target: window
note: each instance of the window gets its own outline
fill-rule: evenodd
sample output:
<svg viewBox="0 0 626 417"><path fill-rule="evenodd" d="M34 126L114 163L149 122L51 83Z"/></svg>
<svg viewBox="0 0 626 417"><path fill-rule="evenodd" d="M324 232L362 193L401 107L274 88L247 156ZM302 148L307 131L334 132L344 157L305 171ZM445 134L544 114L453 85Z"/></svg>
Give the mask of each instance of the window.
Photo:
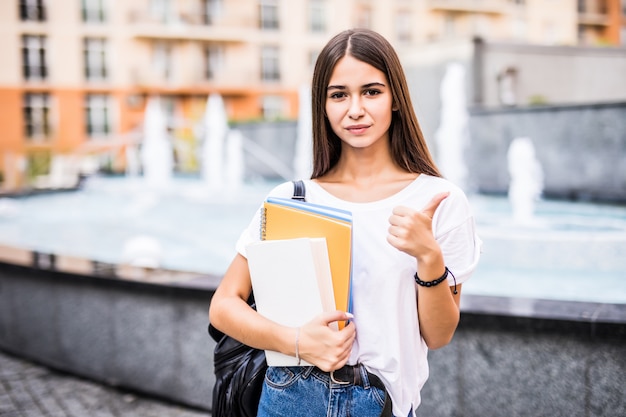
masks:
<svg viewBox="0 0 626 417"><path fill-rule="evenodd" d="M49 94L45 93L28 93L24 95L23 109L26 137L33 139L40 139L48 137L50 134L50 101Z"/></svg>
<svg viewBox="0 0 626 417"><path fill-rule="evenodd" d="M262 110L263 118L267 120L275 120L280 118L284 115L285 101L283 97L277 96L264 96L262 99Z"/></svg>
<svg viewBox="0 0 626 417"><path fill-rule="evenodd" d="M361 6L360 4L356 13L356 27L361 28L370 29L371 27L372 13L371 9L368 5L362 4Z"/></svg>
<svg viewBox="0 0 626 417"><path fill-rule="evenodd" d="M44 4L44 0L19 0L19 9L20 19L23 21L46 21L46 12Z"/></svg>
<svg viewBox="0 0 626 417"><path fill-rule="evenodd" d="M204 75L206 80L210 80L214 79L217 73L222 66L223 58L223 48L218 45L207 45L204 50L205 56L205 70Z"/></svg>
<svg viewBox="0 0 626 417"><path fill-rule="evenodd" d="M521 41L525 40L527 36L527 25L525 20L520 17L516 17L518 18L513 18L512 26L512 33L513 39ZM482 37L486 38L488 36L485 31L485 36Z"/></svg>
<svg viewBox="0 0 626 417"><path fill-rule="evenodd" d="M269 46L264 46L261 51L261 79L264 81L280 81L279 55L279 50L277 47Z"/></svg>
<svg viewBox="0 0 626 417"><path fill-rule="evenodd" d="M310 31L314 33L321 33L325 32L326 28L324 0L309 0L309 19L310 17L309 25Z"/></svg>
<svg viewBox="0 0 626 417"><path fill-rule="evenodd" d="M151 18L158 22L162 23L166 23L170 18L170 4L169 0L150 0L149 7L149 13Z"/></svg>
<svg viewBox="0 0 626 417"><path fill-rule="evenodd" d="M176 125L177 118L176 116L177 100L175 96L171 95L162 95L160 98L161 105L161 109L165 118L165 124L167 128L171 127Z"/></svg>
<svg viewBox="0 0 626 417"><path fill-rule="evenodd" d="M582 45L584 45L586 42L586 37L587 39L586 32L586 31L583 25L579 25L578 28L577 33L578 43Z"/></svg>
<svg viewBox="0 0 626 417"><path fill-rule="evenodd" d="M46 38L40 35L23 35L22 40L23 70L23 75L26 80L42 80L47 77L46 56L45 42Z"/></svg>
<svg viewBox="0 0 626 417"><path fill-rule="evenodd" d="M110 101L108 96L104 94L88 94L86 98L85 109L87 136L107 136L111 131L110 116L111 118Z"/></svg>
<svg viewBox="0 0 626 417"><path fill-rule="evenodd" d="M456 35L455 15L451 13L446 13L445 15L444 13L443 29L443 33L444 37L448 37L448 38L452 37Z"/></svg>
<svg viewBox="0 0 626 417"><path fill-rule="evenodd" d="M208 25L212 25L218 20L221 15L222 11L222 6L223 0L201 0L202 13L203 19L204 24Z"/></svg>
<svg viewBox="0 0 626 417"><path fill-rule="evenodd" d="M260 29L268 29L272 30L279 29L279 24L278 1L276 0L260 0L259 9L260 7Z"/></svg>
<svg viewBox="0 0 626 417"><path fill-rule="evenodd" d="M83 22L98 23L105 22L106 18L105 19L104 0L82 0L82 16Z"/></svg>
<svg viewBox="0 0 626 417"><path fill-rule="evenodd" d="M308 55L308 59L309 67L312 71L314 69L316 62L319 56L320 51L318 50L314 50L316 51L310 51Z"/></svg>
<svg viewBox="0 0 626 417"><path fill-rule="evenodd" d="M106 40L101 38L86 38L84 41L84 55L85 75L88 80L105 80L107 76L106 59Z"/></svg>
<svg viewBox="0 0 626 417"><path fill-rule="evenodd" d="M552 21L548 20L542 23L542 33L543 43L548 44L556 44L558 37L558 27L556 23Z"/></svg>
<svg viewBox="0 0 626 417"><path fill-rule="evenodd" d="M395 23L396 29L396 37L398 41L403 43L407 43L411 41L411 17L410 12L406 11L399 11L396 15Z"/></svg>
<svg viewBox="0 0 626 417"><path fill-rule="evenodd" d="M152 66L154 70L154 74L161 80L169 80L171 76L172 72L171 63L171 47L169 43L163 42L158 42L154 44Z"/></svg>
<svg viewBox="0 0 626 417"><path fill-rule="evenodd" d="M472 32L474 36L486 39L490 37L490 22L487 16L482 14L474 14L471 18L470 23ZM510 25L512 36L515 39L523 40L526 36L524 22L520 17L511 17L512 22Z"/></svg>

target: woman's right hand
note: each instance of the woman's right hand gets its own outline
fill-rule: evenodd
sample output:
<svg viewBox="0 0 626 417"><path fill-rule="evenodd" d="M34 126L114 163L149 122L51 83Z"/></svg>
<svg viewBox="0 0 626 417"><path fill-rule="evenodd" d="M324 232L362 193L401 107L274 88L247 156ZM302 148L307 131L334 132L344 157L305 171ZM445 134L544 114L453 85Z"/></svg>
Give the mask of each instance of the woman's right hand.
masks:
<svg viewBox="0 0 626 417"><path fill-rule="evenodd" d="M353 343L356 336L356 330L354 322L350 321L344 328L338 331L330 327L330 323L348 320L352 318L351 314L340 311L325 312L304 325L300 328L299 343L299 356L308 362L327 372L341 368L349 359Z"/></svg>

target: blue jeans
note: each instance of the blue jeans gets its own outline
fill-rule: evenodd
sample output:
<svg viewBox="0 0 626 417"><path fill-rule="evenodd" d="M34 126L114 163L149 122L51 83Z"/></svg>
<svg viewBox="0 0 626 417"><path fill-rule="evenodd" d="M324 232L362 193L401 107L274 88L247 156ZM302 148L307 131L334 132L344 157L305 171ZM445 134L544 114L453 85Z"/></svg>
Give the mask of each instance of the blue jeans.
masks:
<svg viewBox="0 0 626 417"><path fill-rule="evenodd" d="M371 417L379 417L384 405L386 392L379 388L370 385L364 368L362 368L363 386L349 384L345 385L337 384L330 379L328 375L320 372L314 372L314 367L268 367L262 391L257 417L343 417L348 416Z"/></svg>

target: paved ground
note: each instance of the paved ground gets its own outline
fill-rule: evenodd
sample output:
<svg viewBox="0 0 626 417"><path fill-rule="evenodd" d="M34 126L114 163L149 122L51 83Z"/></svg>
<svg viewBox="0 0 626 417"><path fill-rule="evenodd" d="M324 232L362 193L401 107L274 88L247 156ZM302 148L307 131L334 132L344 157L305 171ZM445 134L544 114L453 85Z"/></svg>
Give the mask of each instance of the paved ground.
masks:
<svg viewBox="0 0 626 417"><path fill-rule="evenodd" d="M189 408L106 386L65 374L59 373L44 367L36 365L0 351L0 417L211 417L209 412Z"/></svg>

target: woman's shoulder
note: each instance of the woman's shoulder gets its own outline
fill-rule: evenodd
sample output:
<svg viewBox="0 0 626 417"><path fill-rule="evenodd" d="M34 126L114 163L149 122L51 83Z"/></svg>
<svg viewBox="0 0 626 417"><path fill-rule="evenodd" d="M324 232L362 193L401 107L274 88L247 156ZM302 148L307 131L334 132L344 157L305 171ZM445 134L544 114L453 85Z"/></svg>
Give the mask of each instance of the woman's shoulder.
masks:
<svg viewBox="0 0 626 417"><path fill-rule="evenodd" d="M465 197L465 192L457 185L451 181L443 177L432 176L426 174L422 174L416 179L416 183L422 191L427 190L434 193L444 192L448 192L452 195L456 196Z"/></svg>
<svg viewBox="0 0 626 417"><path fill-rule="evenodd" d="M446 178L427 175L423 174L420 177L421 183L420 192L424 192L432 196L439 193L448 192L449 196L443 201L447 204L442 203L442 206L453 206L458 208L456 209L469 210L469 202L466 194L462 188Z"/></svg>
<svg viewBox="0 0 626 417"><path fill-rule="evenodd" d="M293 197L294 193L294 185L293 181L286 181L281 183L280 183L270 190L267 196L270 197L285 198L289 198Z"/></svg>

